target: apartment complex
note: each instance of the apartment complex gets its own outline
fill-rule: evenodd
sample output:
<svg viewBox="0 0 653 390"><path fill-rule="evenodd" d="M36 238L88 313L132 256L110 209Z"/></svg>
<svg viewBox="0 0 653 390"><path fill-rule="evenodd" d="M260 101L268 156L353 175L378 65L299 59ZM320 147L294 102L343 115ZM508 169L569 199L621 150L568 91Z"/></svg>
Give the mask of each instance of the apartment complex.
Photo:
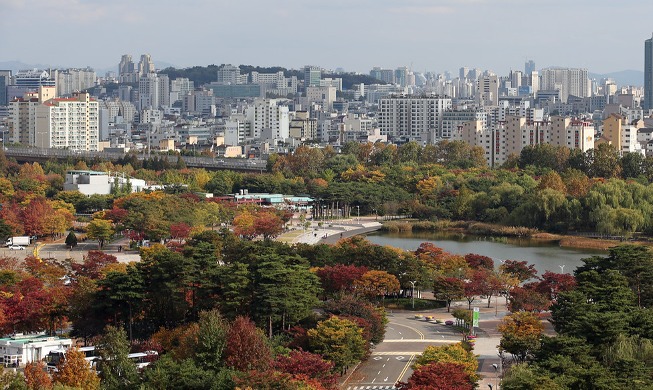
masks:
<svg viewBox="0 0 653 390"><path fill-rule="evenodd" d="M97 151L99 139L99 104L86 93L78 93L69 98L55 98L54 87L41 87L38 93L27 94L22 98L12 100L10 107L10 141L45 148L68 148L72 150L87 151Z"/></svg>
<svg viewBox="0 0 653 390"><path fill-rule="evenodd" d="M542 144L549 144L587 151L594 148L594 128L591 120L552 116L549 120L535 121L529 120L525 117L508 115L504 120L486 127L481 119L463 124L456 138L460 139L473 146L477 146L483 149L489 166L498 166L504 163L510 155L519 155L524 147Z"/></svg>

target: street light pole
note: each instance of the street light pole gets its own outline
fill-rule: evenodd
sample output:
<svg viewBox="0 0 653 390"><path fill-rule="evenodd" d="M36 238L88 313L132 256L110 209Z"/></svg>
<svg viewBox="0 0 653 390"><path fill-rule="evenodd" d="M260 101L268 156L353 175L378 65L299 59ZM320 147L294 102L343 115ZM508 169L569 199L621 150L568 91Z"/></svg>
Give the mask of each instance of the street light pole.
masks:
<svg viewBox="0 0 653 390"><path fill-rule="evenodd" d="M496 364L492 364L493 369L494 367L495 373L495 380L494 389L498 390L498 364L494 363Z"/></svg>
<svg viewBox="0 0 653 390"><path fill-rule="evenodd" d="M357 207L357 221L360 222L360 207L359 205L355 206Z"/></svg>
<svg viewBox="0 0 653 390"><path fill-rule="evenodd" d="M414 300L414 292L416 281L409 281L410 284L411 282L411 287L412 287L411 291L412 309L416 308L415 307Z"/></svg>
<svg viewBox="0 0 653 390"><path fill-rule="evenodd" d="M560 269L561 269L561 273L564 273L564 269L565 265L563 264L564 265L559 265Z"/></svg>

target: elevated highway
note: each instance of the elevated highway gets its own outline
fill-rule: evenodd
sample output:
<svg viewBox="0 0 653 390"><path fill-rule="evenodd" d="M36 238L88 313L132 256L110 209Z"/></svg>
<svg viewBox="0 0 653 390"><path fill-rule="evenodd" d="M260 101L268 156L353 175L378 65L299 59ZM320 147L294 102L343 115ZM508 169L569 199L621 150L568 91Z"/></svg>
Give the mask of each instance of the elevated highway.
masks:
<svg viewBox="0 0 653 390"><path fill-rule="evenodd" d="M27 162L37 162L42 163L49 160L92 160L115 161L129 155L124 153L106 152L91 152L89 151L81 152L64 149L40 148L27 148L5 147L4 153L9 158L13 158L18 162L22 163ZM220 158L203 157L181 156L188 168L204 168L208 170L232 170L263 173L266 169L266 161L258 159ZM134 154L139 161L147 160L151 158L168 158L169 162L174 165L177 160L177 155L154 154L150 155L142 154Z"/></svg>

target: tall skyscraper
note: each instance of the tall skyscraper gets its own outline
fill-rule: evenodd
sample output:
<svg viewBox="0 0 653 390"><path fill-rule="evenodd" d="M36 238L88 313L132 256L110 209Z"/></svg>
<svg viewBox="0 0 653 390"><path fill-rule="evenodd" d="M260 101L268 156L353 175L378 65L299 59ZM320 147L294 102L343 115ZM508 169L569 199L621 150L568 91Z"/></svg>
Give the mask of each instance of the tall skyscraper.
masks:
<svg viewBox="0 0 653 390"><path fill-rule="evenodd" d="M644 104L643 108L646 110L649 110L653 108L653 35L652 38L645 40L645 53L644 76Z"/></svg>
<svg viewBox="0 0 653 390"><path fill-rule="evenodd" d="M124 56L123 54L119 65L119 76L126 75L124 74L134 73L134 63L133 63L131 55L125 54Z"/></svg>
<svg viewBox="0 0 653 390"><path fill-rule="evenodd" d="M141 77L147 74L151 73L155 73L155 66L149 54L142 54L141 57L138 67L138 72Z"/></svg>
<svg viewBox="0 0 653 390"><path fill-rule="evenodd" d="M533 60L529 60L525 62L524 71L524 72L528 77L534 70L535 72L535 63Z"/></svg>

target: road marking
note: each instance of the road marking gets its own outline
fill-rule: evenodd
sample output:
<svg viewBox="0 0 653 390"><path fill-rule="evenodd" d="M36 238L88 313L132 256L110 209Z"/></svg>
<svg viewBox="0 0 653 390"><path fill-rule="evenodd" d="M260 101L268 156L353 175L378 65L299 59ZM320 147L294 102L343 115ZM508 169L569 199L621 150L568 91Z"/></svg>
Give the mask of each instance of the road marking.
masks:
<svg viewBox="0 0 653 390"><path fill-rule="evenodd" d="M383 343L395 343L406 342L425 343L429 343L427 342L434 343L451 342L455 342L459 341L459 337L455 340L451 340L433 339L402 339L384 340Z"/></svg>
<svg viewBox="0 0 653 390"><path fill-rule="evenodd" d="M417 333L420 337L422 340L425 337L423 333L417 329L410 326L397 323L393 322L389 322L389 324L405 327L412 330Z"/></svg>
<svg viewBox="0 0 653 390"><path fill-rule="evenodd" d="M375 356L403 356L420 355L424 352L422 351L401 351L397 352L373 352L372 355ZM388 358L389 362L390 358Z"/></svg>
<svg viewBox="0 0 653 390"><path fill-rule="evenodd" d="M408 361L401 372L398 377L394 382L396 383L400 381L405 374L409 368L415 356L416 355L411 355Z"/></svg>
<svg viewBox="0 0 653 390"><path fill-rule="evenodd" d="M377 374L378 375L380 375L381 371L379 370Z"/></svg>

